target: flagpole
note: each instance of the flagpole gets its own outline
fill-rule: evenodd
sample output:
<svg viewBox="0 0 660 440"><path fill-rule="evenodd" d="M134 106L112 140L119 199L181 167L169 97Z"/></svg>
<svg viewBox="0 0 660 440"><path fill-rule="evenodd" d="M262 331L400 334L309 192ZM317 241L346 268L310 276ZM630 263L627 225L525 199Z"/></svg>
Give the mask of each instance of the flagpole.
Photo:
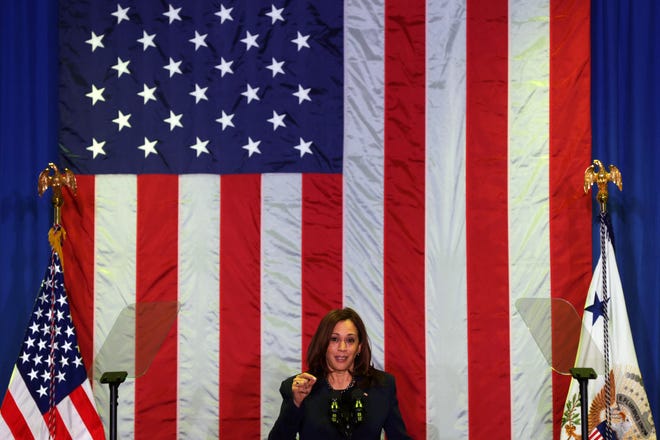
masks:
<svg viewBox="0 0 660 440"><path fill-rule="evenodd" d="M38 175L38 193L40 197L50 187L53 191L52 202L54 209L54 222L48 233L48 239L52 249L51 258L51 264L55 264L55 254L59 255L60 264L64 267L64 260L62 252L62 243L65 233L61 225L61 207L64 202L62 191L62 186L69 186L75 193L76 189L75 175L70 170L66 169L61 173L55 164L51 163ZM51 283L49 315L50 352L49 357L49 407L47 424L50 438L57 438L55 414L56 403L55 398L55 364L56 314L55 282Z"/></svg>
<svg viewBox="0 0 660 440"><path fill-rule="evenodd" d="M601 203L600 220L600 240L602 268L602 287L603 303L602 307L603 323L603 341L604 353L605 375L606 428L606 440L611 440L611 419L612 415L611 408L612 399L611 392L610 367L609 329L609 298L607 276L607 232L606 219L607 211Z"/></svg>
<svg viewBox="0 0 660 440"><path fill-rule="evenodd" d="M61 209L64 202L62 187L69 187L75 196L77 189L77 185L74 173L65 167L61 172L55 164L51 163L38 175L38 193L40 197L49 188L53 189L52 202L54 211L53 218L53 225L49 231L48 238L54 252L60 256L60 264L64 267L64 261L62 253L62 241L65 236L65 232L62 226ZM110 440L117 440L117 420L118 388L127 376L127 372L110 372L102 374L101 383L108 383L110 388ZM51 398L51 407L49 425L50 438L55 438L55 424L52 411L54 394ZM51 311L51 339L55 337L54 319L55 313ZM54 296L50 301L53 306L55 302ZM51 369L51 385L54 376ZM51 354L51 365L54 365ZM52 341L50 346L55 347Z"/></svg>
<svg viewBox="0 0 660 440"><path fill-rule="evenodd" d="M599 160L595 159L592 164L585 170L584 177L584 190L586 194L595 182L598 187L597 199L600 205L600 239L602 270L602 285L603 303L602 307L603 323L603 340L605 371L606 430L606 440L612 440L611 420L612 418L612 396L610 372L609 321L609 299L607 273L607 249L608 245L607 216L607 202L609 197L608 192L607 183L612 182L622 191L622 177L620 172L616 166L610 164L608 173ZM583 419L583 432L586 421Z"/></svg>

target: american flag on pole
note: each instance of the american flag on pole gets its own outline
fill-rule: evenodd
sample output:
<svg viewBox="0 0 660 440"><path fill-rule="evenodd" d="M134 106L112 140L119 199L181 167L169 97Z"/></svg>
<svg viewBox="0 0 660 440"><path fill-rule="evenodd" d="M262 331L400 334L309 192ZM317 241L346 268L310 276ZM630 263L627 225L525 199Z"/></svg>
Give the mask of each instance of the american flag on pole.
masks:
<svg viewBox="0 0 660 440"><path fill-rule="evenodd" d="M59 255L53 250L33 311L18 360L13 371L11 380L0 410L0 439L105 439L104 427L95 407L94 397L78 345L75 329L71 317L67 295L64 285L64 277Z"/></svg>
<svg viewBox="0 0 660 440"><path fill-rule="evenodd" d="M401 411L413 438L551 438L556 435L569 381L552 373L513 306L517 298L559 296L577 304L587 285L590 271L590 201L581 193L583 169L590 160L589 89L589 2L482 0L389 0L385 2L308 0L260 2L229 1L113 1L60 1L60 162L77 173L78 197L63 207L70 264L66 283L75 291L73 307L84 357L93 360L126 304L160 301L182 304L176 321L145 375L122 384L118 409L118 432L127 438L265 438L279 410L279 381L305 367L304 351L319 320L329 309L347 305L359 310L370 332L376 365L396 374ZM97 401L108 401L106 387L95 387ZM136 345L148 339L136 321Z"/></svg>

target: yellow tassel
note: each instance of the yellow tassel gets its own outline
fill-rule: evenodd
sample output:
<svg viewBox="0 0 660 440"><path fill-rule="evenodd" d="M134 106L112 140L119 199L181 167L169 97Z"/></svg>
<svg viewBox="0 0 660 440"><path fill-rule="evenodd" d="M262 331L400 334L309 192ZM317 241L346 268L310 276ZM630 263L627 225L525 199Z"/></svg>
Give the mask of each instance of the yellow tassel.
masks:
<svg viewBox="0 0 660 440"><path fill-rule="evenodd" d="M54 226L49 229L48 235L48 239L51 246L54 251L59 255L63 270L64 260L62 250L62 245L63 241L66 237L66 233L64 229L60 226Z"/></svg>

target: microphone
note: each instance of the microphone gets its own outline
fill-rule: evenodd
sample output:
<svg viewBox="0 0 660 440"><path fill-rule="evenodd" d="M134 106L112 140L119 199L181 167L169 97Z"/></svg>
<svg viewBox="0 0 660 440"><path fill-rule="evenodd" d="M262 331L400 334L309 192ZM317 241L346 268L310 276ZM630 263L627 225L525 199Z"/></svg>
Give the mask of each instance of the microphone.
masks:
<svg viewBox="0 0 660 440"><path fill-rule="evenodd" d="M334 425L339 423L339 405L337 397L333 397L331 400L330 407L331 417L331 421Z"/></svg>
<svg viewBox="0 0 660 440"><path fill-rule="evenodd" d="M353 423L357 425L358 424L364 421L365 415L365 409L363 400L367 395L359 388L357 388L351 392L351 398L353 402L352 415Z"/></svg>
<svg viewBox="0 0 660 440"><path fill-rule="evenodd" d="M355 388L348 392L332 391L329 403L329 414L331 423L341 432L346 439L351 439L355 428L366 419L366 400L367 394L359 388Z"/></svg>

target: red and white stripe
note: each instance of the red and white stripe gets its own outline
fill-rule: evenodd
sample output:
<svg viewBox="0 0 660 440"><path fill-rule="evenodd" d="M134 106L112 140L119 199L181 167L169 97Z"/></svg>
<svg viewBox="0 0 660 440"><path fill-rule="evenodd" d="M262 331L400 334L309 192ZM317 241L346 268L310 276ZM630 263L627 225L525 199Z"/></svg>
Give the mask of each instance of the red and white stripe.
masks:
<svg viewBox="0 0 660 440"><path fill-rule="evenodd" d="M599 430L596 428L594 428L587 438L590 440L603 440L603 437Z"/></svg>
<svg viewBox="0 0 660 440"><path fill-rule="evenodd" d="M0 418L0 439L41 439L50 438L50 433L48 425L50 413L42 415L21 375L15 369L8 389L3 401L2 412ZM54 409L55 431L57 439L104 439L105 435L98 425L98 415L93 403L94 399L89 382L85 382L57 404Z"/></svg>
<svg viewBox="0 0 660 440"><path fill-rule="evenodd" d="M376 365L396 374L401 410L413 438L556 439L568 381L552 372L515 309L517 299L561 297L581 305L591 273L591 199L582 194L583 171L590 161L589 78L589 2L473 0L394 0L383 3L352 0L345 3L345 103L344 170L343 175L137 176L78 176L78 196L65 202L67 284L83 356L88 364L97 353L124 306L145 301L179 301L179 316L146 374L119 386L119 431L122 438L265 438L280 408L279 381L303 368L305 348L321 316L332 307L351 306L358 310L370 331ZM101 416L107 421L107 386L93 389ZM136 345L149 335L139 330Z"/></svg>

